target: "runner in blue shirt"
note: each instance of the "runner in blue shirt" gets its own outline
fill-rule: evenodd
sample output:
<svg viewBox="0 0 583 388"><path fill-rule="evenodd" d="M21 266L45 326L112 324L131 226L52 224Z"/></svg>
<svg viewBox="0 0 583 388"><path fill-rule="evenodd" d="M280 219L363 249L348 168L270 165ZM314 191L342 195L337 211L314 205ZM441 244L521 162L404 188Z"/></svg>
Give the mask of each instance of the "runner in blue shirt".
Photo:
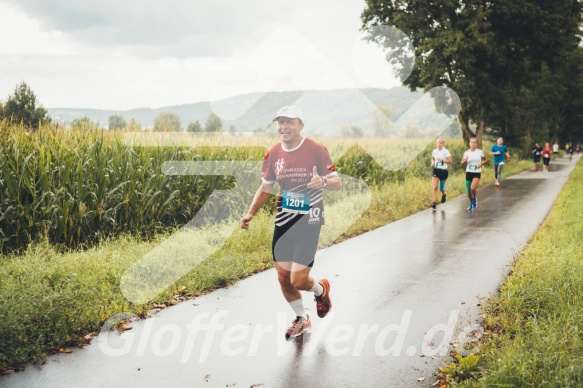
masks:
<svg viewBox="0 0 583 388"><path fill-rule="evenodd" d="M494 164L495 180L496 178L495 185L497 187L499 187L502 177L501 173L505 162L508 162L510 159L510 155L507 146L503 145L503 138L499 137L496 144L491 147L490 154L494 156Z"/></svg>

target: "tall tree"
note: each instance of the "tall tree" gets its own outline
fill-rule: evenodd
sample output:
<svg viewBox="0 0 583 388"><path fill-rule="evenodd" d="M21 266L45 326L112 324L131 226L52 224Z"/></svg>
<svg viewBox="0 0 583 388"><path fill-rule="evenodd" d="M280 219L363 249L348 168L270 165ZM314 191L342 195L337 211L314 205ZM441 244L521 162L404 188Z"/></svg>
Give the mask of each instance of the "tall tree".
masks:
<svg viewBox="0 0 583 388"><path fill-rule="evenodd" d="M524 90L523 86L538 77L544 66L554 67L560 60L578 41L578 28L581 18L581 7L578 0L557 0L553 2L538 0L493 1L489 0L444 0L437 2L433 0L366 0L367 8L362 12L363 30L368 31L368 38L387 48L387 60L396 66L403 79L409 69L412 73L402 82L411 89L422 88L426 91L441 85L451 88L461 97L461 108L458 118L466 142L475 135L480 143L489 118L501 115L496 111L500 106L514 103ZM395 26L407 35L414 48L411 54L407 48L409 40L389 35L380 26ZM412 69L405 65L412 55L414 59Z"/></svg>
<svg viewBox="0 0 583 388"><path fill-rule="evenodd" d="M173 131L177 132L181 130L181 121L179 115L173 112L161 112L156 118L154 124L154 128L153 126L154 131L164 131L166 132Z"/></svg>
<svg viewBox="0 0 583 388"><path fill-rule="evenodd" d="M202 132L202 126L199 120L195 120L197 121L192 122L188 125L187 132Z"/></svg>
<svg viewBox="0 0 583 388"><path fill-rule="evenodd" d="M114 114L109 116L108 121L108 128L111 130L122 129L126 127L126 122L124 117L120 114Z"/></svg>
<svg viewBox="0 0 583 388"><path fill-rule="evenodd" d="M15 123L22 123L26 126L34 129L38 129L39 125L48 123L50 122L50 118L46 109L37 103L37 99L34 93L24 81L17 85L13 94L9 96L4 107L3 116Z"/></svg>
<svg viewBox="0 0 583 388"><path fill-rule="evenodd" d="M222 121L218 115L217 115L213 112L211 112L205 124L205 131L208 132L222 132L223 126Z"/></svg>

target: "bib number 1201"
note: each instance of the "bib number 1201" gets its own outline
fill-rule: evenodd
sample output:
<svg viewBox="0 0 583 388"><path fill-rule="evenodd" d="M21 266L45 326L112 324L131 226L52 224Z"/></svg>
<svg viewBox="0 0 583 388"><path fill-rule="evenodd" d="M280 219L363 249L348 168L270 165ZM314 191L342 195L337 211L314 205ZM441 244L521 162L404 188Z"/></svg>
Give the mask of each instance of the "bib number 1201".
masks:
<svg viewBox="0 0 583 388"><path fill-rule="evenodd" d="M292 213L305 214L309 213L310 207L310 195L306 193L296 193L285 190L282 194L282 208L284 212Z"/></svg>

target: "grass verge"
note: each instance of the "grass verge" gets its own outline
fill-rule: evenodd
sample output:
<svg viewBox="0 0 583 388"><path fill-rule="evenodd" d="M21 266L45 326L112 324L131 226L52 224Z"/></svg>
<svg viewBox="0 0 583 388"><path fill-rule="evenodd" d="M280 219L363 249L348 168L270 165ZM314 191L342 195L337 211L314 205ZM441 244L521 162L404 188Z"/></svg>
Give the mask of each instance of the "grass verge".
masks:
<svg viewBox="0 0 583 388"><path fill-rule="evenodd" d="M113 239L87 250L65 253L58 252L49 243L31 244L24 254L1 256L0 278L0 372L22 368L27 362L44 360L48 354L68 345L81 345L87 342L85 335L97 331L109 317L122 312L134 313L141 317L147 317L158 309L230 284L272 266L270 247L273 222L273 215L261 212L254 219L248 232L235 227L224 245L209 258L184 276L149 303L137 305L130 303L121 292L120 279L128 268L167 239L171 234L164 234L147 243L129 235ZM361 195L347 195L336 200L326 209L328 225L339 224L345 217L345 209L367 210L362 215L358 214L341 230L330 234L322 240L322 245L328 245L373 229L427 208L431 200L431 184L429 180L407 175L405 180L370 189L370 207ZM453 198L465 192L463 172L450 175L447 185L448 197ZM211 249L207 233L193 233L190 243L197 249L202 246ZM507 176L531 167L531 162L522 161L506 165L505 171ZM494 182L491 166L483 174L482 185Z"/></svg>
<svg viewBox="0 0 583 388"><path fill-rule="evenodd" d="M583 191L583 165L579 162L547 218L515 262L511 274L501 287L500 294L489 299L485 306L483 315L484 337L479 343L478 362L465 372L459 361L441 370L443 380L448 382L448 386L487 387L583 387L583 273L583 203L580 196Z"/></svg>

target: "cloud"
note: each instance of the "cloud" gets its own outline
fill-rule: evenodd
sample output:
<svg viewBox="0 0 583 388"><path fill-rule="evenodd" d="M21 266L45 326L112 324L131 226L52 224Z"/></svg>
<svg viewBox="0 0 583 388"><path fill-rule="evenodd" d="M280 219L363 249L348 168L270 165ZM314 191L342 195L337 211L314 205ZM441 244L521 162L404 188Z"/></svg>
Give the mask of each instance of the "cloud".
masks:
<svg viewBox="0 0 583 388"><path fill-rule="evenodd" d="M102 46L120 45L129 47L129 52L150 57L171 55L183 57L194 56L211 56L230 55L234 50L251 44L256 41L270 24L285 20L310 5L307 0L292 2L273 3L266 0L250 0L246 1L232 0L175 0L164 2L157 0L91 0L87 1L53 0L0 0L21 10L29 16L39 21L42 28L47 31L62 31L85 43Z"/></svg>
<svg viewBox="0 0 583 388"><path fill-rule="evenodd" d="M244 93L296 89L326 89L350 87L390 87L391 76L379 47L359 48L360 13L364 6L364 0L297 0L293 2L269 3L265 0L216 0L171 0L166 2L147 0L68 2L61 0L0 0L0 36L11 36L0 47L0 100L4 99L19 81L26 80L47 107L86 107L116 109L165 106L218 99ZM287 84L281 80L285 73L295 81Z"/></svg>

